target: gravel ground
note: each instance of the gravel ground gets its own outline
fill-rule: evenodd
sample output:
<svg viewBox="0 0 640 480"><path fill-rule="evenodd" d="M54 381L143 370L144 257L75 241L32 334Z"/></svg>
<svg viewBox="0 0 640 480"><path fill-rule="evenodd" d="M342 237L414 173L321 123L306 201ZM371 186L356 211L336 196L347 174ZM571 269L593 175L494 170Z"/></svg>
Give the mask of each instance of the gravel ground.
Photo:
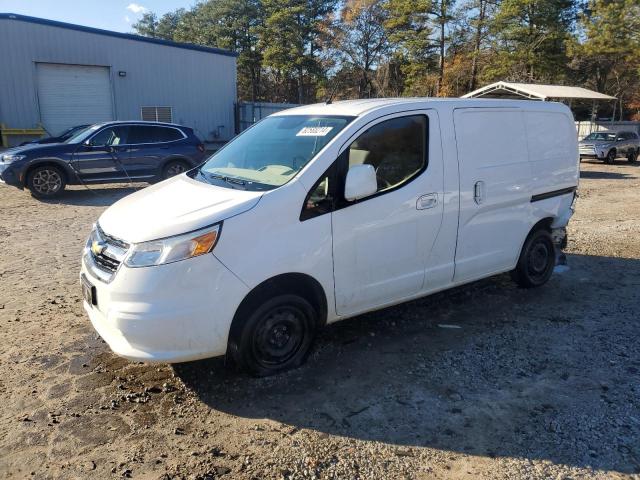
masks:
<svg viewBox="0 0 640 480"><path fill-rule="evenodd" d="M130 363L114 356L93 331L82 310L78 275L80 252L91 225L103 209L133 190L112 185L88 191L75 187L56 202L40 203L26 193L0 184L0 325L2 333L0 360L0 476L8 478L222 478L261 479L325 478L426 479L455 478L640 478L640 166L619 161L614 166L583 162L579 203L569 230L568 270L556 273L548 285L538 290L518 290L505 274L423 299L330 326L323 331L308 363L298 370L267 379L254 379L226 370L221 358L173 366Z"/></svg>

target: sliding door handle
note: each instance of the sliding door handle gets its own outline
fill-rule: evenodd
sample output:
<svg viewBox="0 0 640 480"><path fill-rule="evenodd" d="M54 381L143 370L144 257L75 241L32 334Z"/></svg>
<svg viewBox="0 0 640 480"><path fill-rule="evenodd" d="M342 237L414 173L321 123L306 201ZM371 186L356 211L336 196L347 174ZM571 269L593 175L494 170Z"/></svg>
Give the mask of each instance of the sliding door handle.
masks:
<svg viewBox="0 0 640 480"><path fill-rule="evenodd" d="M474 199L475 203L479 205L483 203L485 199L485 185L484 181L477 181L474 186Z"/></svg>

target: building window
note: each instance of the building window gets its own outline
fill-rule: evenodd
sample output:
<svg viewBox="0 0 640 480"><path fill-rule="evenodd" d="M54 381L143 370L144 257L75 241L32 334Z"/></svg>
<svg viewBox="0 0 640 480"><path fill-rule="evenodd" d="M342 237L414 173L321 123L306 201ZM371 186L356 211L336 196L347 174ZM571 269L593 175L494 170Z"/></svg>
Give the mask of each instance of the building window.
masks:
<svg viewBox="0 0 640 480"><path fill-rule="evenodd" d="M172 123L172 107L162 106L143 106L141 109L141 114L142 120L147 121L152 121L161 122Z"/></svg>

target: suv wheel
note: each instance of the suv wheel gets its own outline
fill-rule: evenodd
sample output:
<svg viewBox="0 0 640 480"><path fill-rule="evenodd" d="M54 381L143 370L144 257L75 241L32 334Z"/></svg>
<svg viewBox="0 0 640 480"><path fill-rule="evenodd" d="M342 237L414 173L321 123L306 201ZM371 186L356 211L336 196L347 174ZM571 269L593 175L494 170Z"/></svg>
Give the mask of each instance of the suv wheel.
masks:
<svg viewBox="0 0 640 480"><path fill-rule="evenodd" d="M184 161L180 160L169 161L165 166L163 170L163 179L167 179L185 172L190 168L188 164Z"/></svg>
<svg viewBox="0 0 640 480"><path fill-rule="evenodd" d="M609 164L613 164L616 158L616 153L615 149L611 149L613 150L610 150L605 158L605 163Z"/></svg>
<svg viewBox="0 0 640 480"><path fill-rule="evenodd" d="M34 197L41 199L45 199L54 197L64 190L66 184L63 172L60 168L53 166L47 165L34 168L29 173L27 179L26 186Z"/></svg>
<svg viewBox="0 0 640 480"><path fill-rule="evenodd" d="M530 234L524 245L516 267L511 273L512 278L520 287L527 288L538 287L544 285L550 278L554 270L556 258L555 253L555 247L550 233L546 230L542 229L538 229Z"/></svg>
<svg viewBox="0 0 640 480"><path fill-rule="evenodd" d="M638 155L638 150L632 150L627 157L628 162L630 163L634 163L637 161Z"/></svg>
<svg viewBox="0 0 640 480"><path fill-rule="evenodd" d="M257 303L257 307L249 315L241 330L233 356L236 363L241 368L256 376L266 376L297 367L303 363L309 352L315 336L317 321L317 313L310 303L305 299L297 295L285 294L267 299L261 303Z"/></svg>

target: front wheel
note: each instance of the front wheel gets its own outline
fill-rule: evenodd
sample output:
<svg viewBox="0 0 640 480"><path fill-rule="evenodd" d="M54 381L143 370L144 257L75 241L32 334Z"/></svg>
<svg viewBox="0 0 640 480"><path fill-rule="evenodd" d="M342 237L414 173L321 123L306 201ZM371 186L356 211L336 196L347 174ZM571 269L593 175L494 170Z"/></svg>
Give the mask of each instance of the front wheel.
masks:
<svg viewBox="0 0 640 480"><path fill-rule="evenodd" d="M297 295L286 294L273 297L259 304L249 316L242 328L234 354L234 358L239 367L256 376L266 376L297 367L303 363L309 352L315 336L317 321L317 313L310 303L305 299Z"/></svg>
<svg viewBox="0 0 640 480"><path fill-rule="evenodd" d="M616 152L615 150L610 150L605 158L605 163L609 164L613 164L616 158Z"/></svg>
<svg viewBox="0 0 640 480"><path fill-rule="evenodd" d="M555 248L550 232L540 229L531 233L525 242L519 259L516 267L511 273L512 278L520 287L527 288L539 287L545 284L550 278L553 272L555 265Z"/></svg>
<svg viewBox="0 0 640 480"><path fill-rule="evenodd" d="M37 167L30 171L27 177L26 186L34 197L40 199L46 199L55 197L64 190L66 182L62 170L56 166L48 165Z"/></svg>
<svg viewBox="0 0 640 480"><path fill-rule="evenodd" d="M638 151L636 150L632 150L627 157L628 162L630 163L634 163L637 161L638 155Z"/></svg>

